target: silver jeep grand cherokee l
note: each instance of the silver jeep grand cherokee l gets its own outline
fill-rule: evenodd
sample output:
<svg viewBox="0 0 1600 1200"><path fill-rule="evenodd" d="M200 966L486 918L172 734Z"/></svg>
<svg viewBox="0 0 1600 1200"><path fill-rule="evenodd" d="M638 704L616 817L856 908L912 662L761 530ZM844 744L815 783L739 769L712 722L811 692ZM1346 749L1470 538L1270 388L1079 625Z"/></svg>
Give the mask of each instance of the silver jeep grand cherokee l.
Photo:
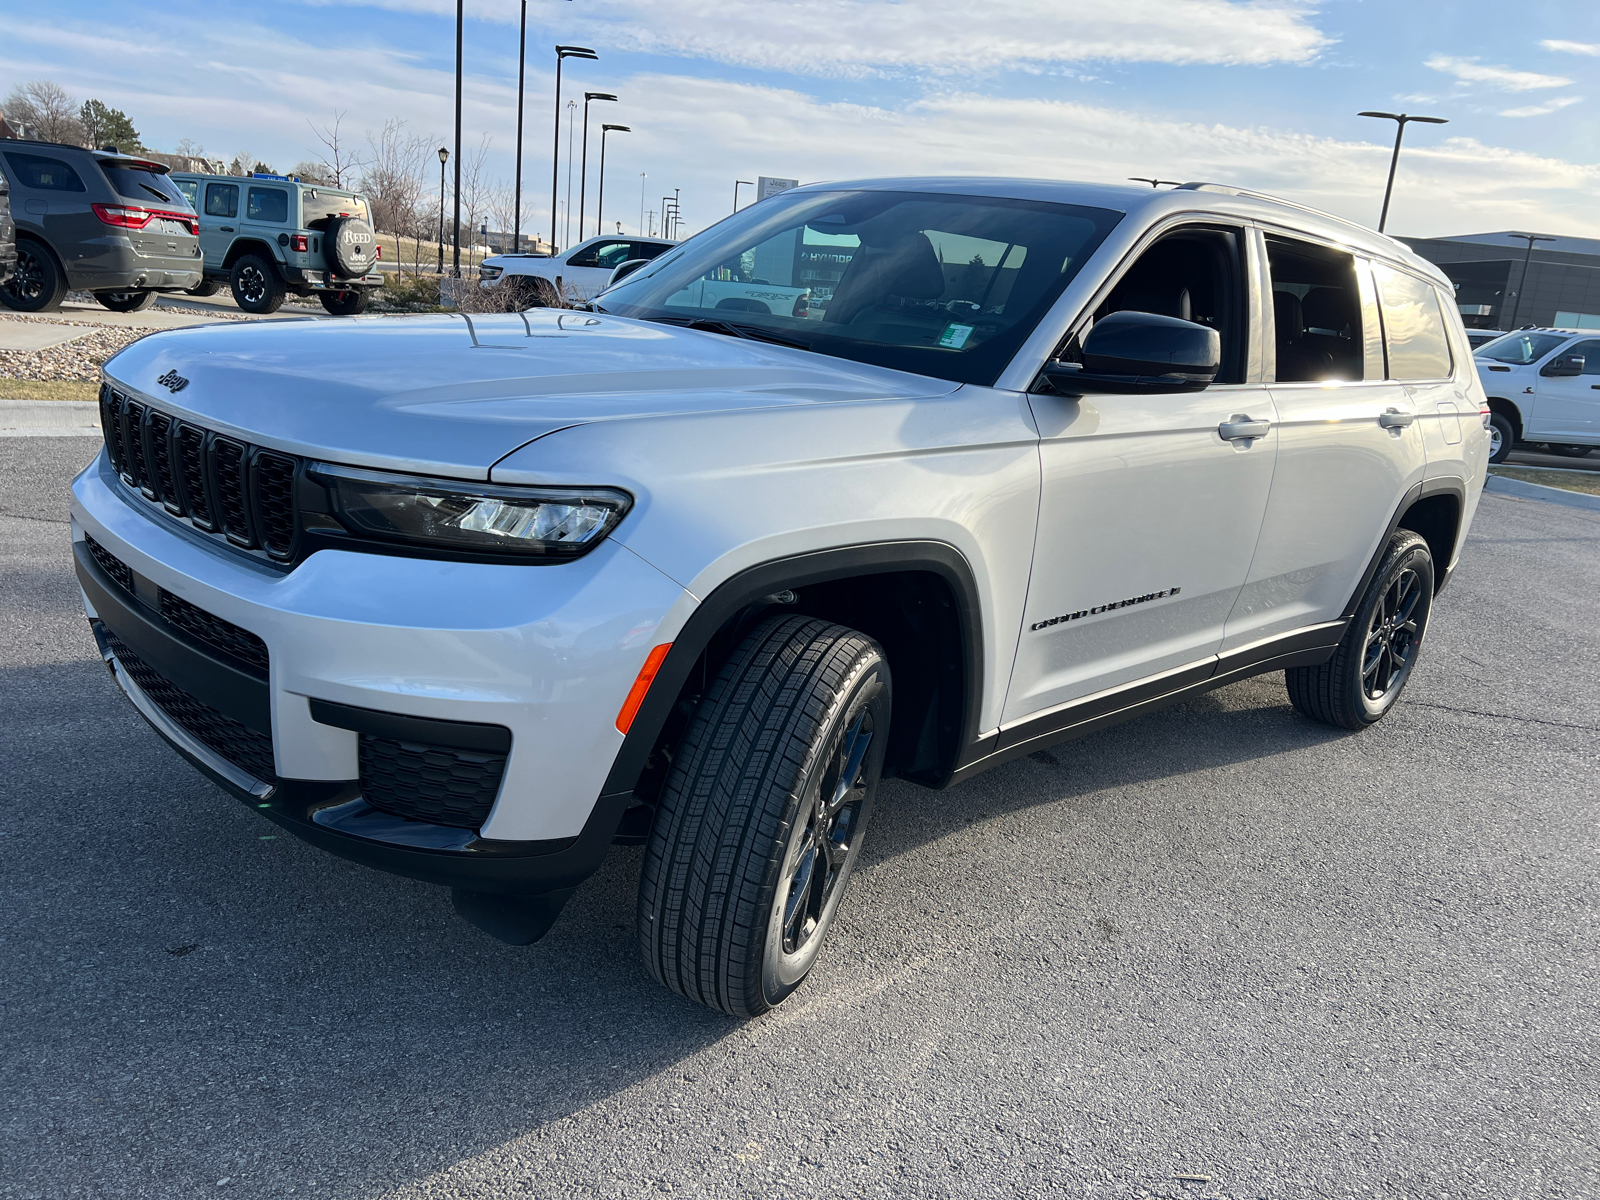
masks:
<svg viewBox="0 0 1600 1200"><path fill-rule="evenodd" d="M1488 452L1484 396L1446 278L1398 242L1306 208L1212 184L1159 192L1048 181L921 178L801 187L745 209L645 266L580 310L199 328L147 337L107 363L102 396L106 449L74 483L72 535L88 616L111 675L149 721L192 764L269 820L338 855L449 887L465 918L512 943L537 940L617 838L646 842L636 928L645 963L668 988L734 1014L756 1014L784 1000L811 971L866 836L879 780L892 776L943 789L1006 760L1247 676L1281 670L1296 710L1351 731L1383 719L1416 667L1435 597L1450 575L1482 489ZM731 271L810 293L804 314L711 304Z"/></svg>

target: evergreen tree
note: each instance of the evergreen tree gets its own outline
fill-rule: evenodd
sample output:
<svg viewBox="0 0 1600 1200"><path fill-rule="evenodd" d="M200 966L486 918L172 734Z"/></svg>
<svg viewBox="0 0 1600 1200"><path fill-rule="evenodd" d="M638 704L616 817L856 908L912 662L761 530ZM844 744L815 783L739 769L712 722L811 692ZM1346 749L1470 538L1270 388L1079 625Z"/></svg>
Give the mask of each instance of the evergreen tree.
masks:
<svg viewBox="0 0 1600 1200"><path fill-rule="evenodd" d="M143 148L140 137L126 113L110 107L96 99L89 99L81 106L79 117L88 144L95 149L114 144L120 151L139 150Z"/></svg>

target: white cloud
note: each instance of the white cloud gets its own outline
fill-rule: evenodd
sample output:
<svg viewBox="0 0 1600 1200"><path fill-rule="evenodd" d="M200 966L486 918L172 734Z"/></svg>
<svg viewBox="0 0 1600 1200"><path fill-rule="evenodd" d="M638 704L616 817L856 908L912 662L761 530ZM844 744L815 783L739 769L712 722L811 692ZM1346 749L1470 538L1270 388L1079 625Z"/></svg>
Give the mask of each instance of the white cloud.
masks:
<svg viewBox="0 0 1600 1200"><path fill-rule="evenodd" d="M1534 117L1546 115L1582 101L1583 97L1577 96L1567 96L1554 98L1544 103L1517 107L1501 111L1499 115L1503 117L1518 118Z"/></svg>
<svg viewBox="0 0 1600 1200"><path fill-rule="evenodd" d="M1478 60L1436 55L1426 60L1424 66L1448 74L1465 83L1482 83L1506 91L1524 91L1569 86L1573 81L1569 78L1479 64Z"/></svg>
<svg viewBox="0 0 1600 1200"><path fill-rule="evenodd" d="M1304 63L1333 42L1311 23L1312 10L1296 0L1014 0L1002 5L974 5L968 0L677 0L589 0L580 6L556 2L540 5L571 42L806 75L851 77L918 72L957 74L1093 61L1230 64ZM451 0L360 0L374 7L454 15ZM517 22L516 5L490 0L473 15L478 19Z"/></svg>
<svg viewBox="0 0 1600 1200"><path fill-rule="evenodd" d="M1540 44L1546 50L1592 56L1600 56L1600 43L1584 43L1566 40L1554 39L1544 39Z"/></svg>

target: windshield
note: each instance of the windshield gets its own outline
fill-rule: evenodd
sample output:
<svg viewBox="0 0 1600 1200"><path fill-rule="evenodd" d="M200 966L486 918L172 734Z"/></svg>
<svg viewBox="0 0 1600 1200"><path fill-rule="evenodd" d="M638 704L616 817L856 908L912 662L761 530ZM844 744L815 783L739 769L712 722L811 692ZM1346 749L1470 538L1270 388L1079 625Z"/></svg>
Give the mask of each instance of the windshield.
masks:
<svg viewBox="0 0 1600 1200"><path fill-rule="evenodd" d="M1515 365L1528 365L1538 361L1555 348L1568 340L1568 335L1543 333L1515 332L1495 339L1476 349L1474 356Z"/></svg>
<svg viewBox="0 0 1600 1200"><path fill-rule="evenodd" d="M992 384L1043 315L1123 214L1099 208L999 198L884 191L801 191L762 200L686 242L601 295L594 307L604 313L706 327L800 346L821 353L961 382Z"/></svg>
<svg viewBox="0 0 1600 1200"><path fill-rule="evenodd" d="M126 165L116 166L101 162L102 169L118 195L146 206L156 203L163 203L186 209L193 206L166 173Z"/></svg>
<svg viewBox="0 0 1600 1200"><path fill-rule="evenodd" d="M347 215L365 220L369 219L365 200L318 189L307 189L302 191L302 228L323 228L331 217Z"/></svg>

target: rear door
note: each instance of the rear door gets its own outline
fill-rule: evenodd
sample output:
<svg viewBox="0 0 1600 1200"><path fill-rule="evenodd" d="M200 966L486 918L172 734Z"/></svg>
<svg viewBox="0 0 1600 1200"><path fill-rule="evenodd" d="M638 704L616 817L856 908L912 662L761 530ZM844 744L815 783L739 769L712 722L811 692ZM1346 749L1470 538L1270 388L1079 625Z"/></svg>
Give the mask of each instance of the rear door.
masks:
<svg viewBox="0 0 1600 1200"><path fill-rule="evenodd" d="M291 224L291 215L294 211L289 190L285 187L247 182L245 186L245 209L238 229L241 235L258 239L271 247L270 257L274 262L282 259L277 241L279 234L288 232Z"/></svg>
<svg viewBox="0 0 1600 1200"><path fill-rule="evenodd" d="M1547 375L1550 364L1542 368L1535 384L1535 405L1527 436L1547 438L1560 444L1564 438L1575 444L1600 444L1600 339L1588 339L1565 347L1553 358L1552 362L1580 357L1584 359L1580 374L1574 375Z"/></svg>

